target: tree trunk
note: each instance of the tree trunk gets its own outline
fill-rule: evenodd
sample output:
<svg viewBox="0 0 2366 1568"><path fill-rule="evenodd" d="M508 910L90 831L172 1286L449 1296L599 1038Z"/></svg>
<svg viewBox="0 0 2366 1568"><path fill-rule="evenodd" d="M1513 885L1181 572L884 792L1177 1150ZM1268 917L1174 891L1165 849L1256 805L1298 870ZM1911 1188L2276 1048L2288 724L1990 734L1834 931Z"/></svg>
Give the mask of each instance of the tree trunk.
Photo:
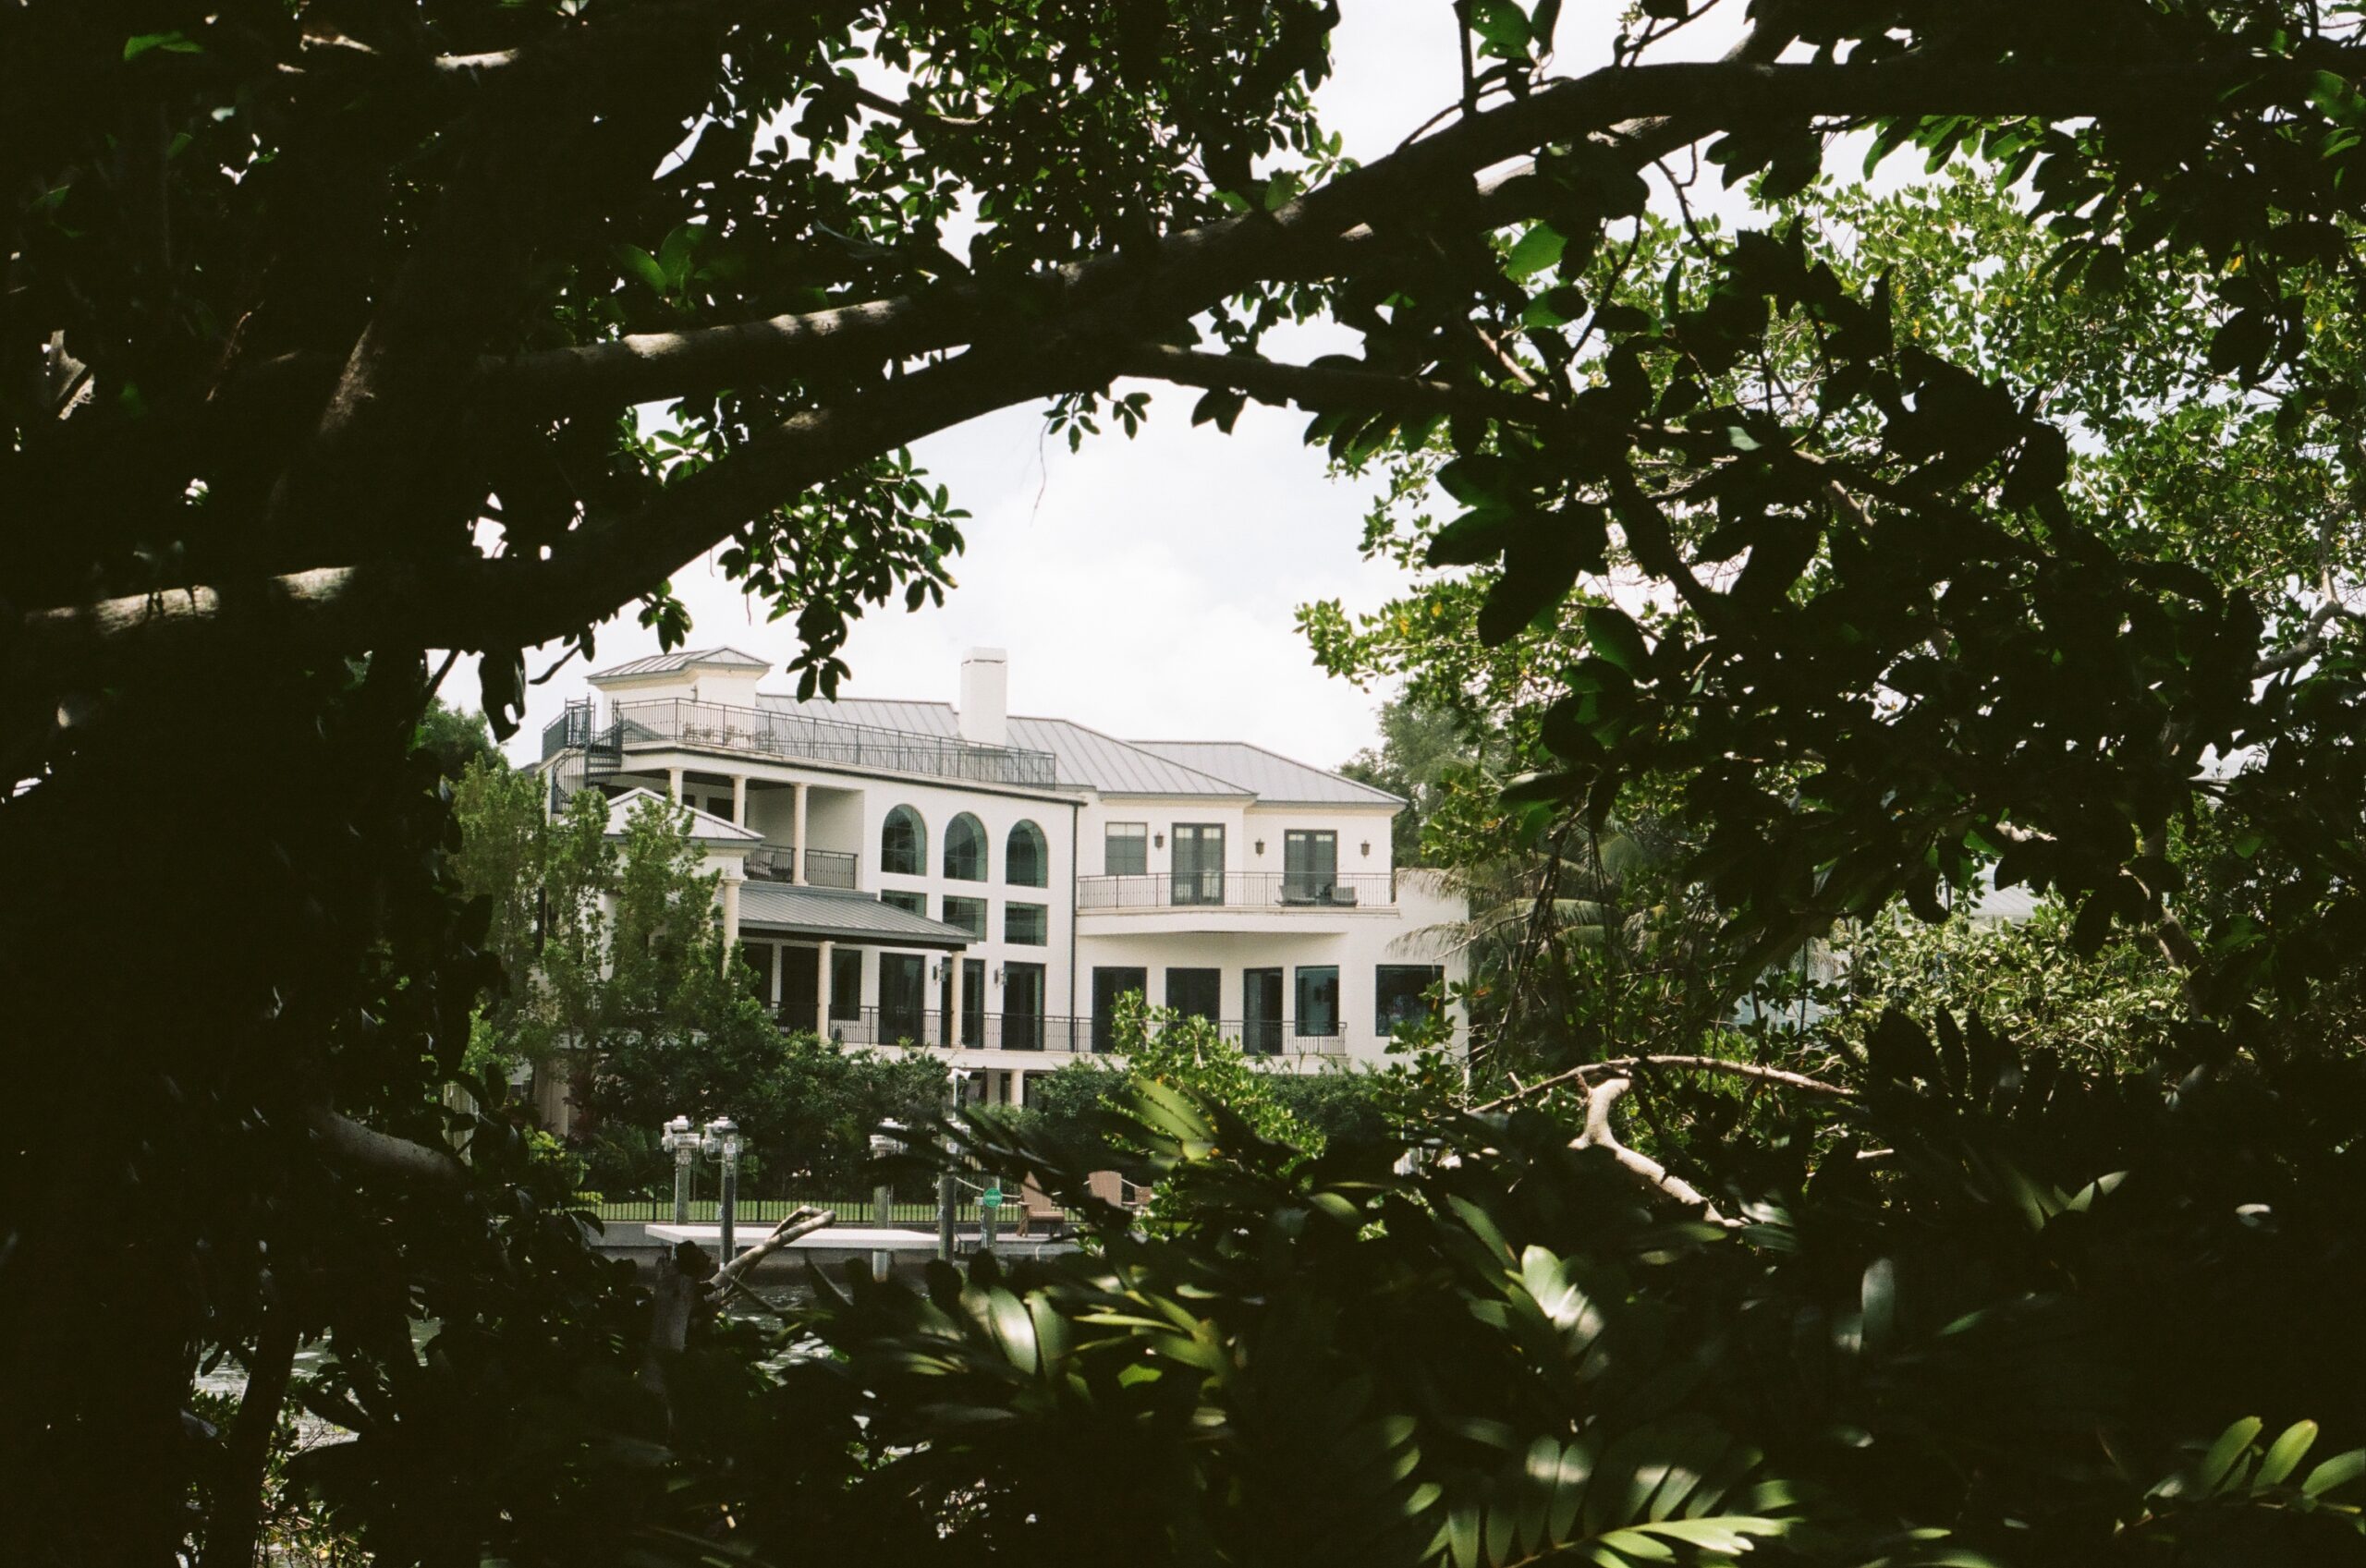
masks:
<svg viewBox="0 0 2366 1568"><path fill-rule="evenodd" d="M211 1499L201 1568L250 1568L255 1562L262 1515L269 1449L285 1404L299 1335L286 1310L267 1313L255 1354L250 1361L248 1383L227 1442L222 1472Z"/></svg>

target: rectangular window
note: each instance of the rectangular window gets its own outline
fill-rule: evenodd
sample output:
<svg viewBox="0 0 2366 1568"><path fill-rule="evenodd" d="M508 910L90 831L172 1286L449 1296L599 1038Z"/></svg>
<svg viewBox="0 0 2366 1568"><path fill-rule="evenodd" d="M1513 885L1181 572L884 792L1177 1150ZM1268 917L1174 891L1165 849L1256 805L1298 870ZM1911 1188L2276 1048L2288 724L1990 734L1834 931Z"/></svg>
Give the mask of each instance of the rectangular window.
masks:
<svg viewBox="0 0 2366 1568"><path fill-rule="evenodd" d="M1004 965L1002 1016L1000 1044L1003 1049L1041 1050L1043 1044L1043 1015L1047 969L1043 964L1013 962Z"/></svg>
<svg viewBox="0 0 2366 1568"><path fill-rule="evenodd" d="M862 1005L862 954L860 949L841 948L833 952L830 1017L835 1021L852 1021L860 1019Z"/></svg>
<svg viewBox="0 0 2366 1568"><path fill-rule="evenodd" d="M882 892L879 896L883 905L926 918L926 898L924 893L890 890Z"/></svg>
<svg viewBox="0 0 2366 1568"><path fill-rule="evenodd" d="M1212 968L1187 968L1170 967L1165 972L1165 1006L1178 1014L1213 1023L1219 1018L1221 971Z"/></svg>
<svg viewBox="0 0 2366 1568"><path fill-rule="evenodd" d="M1104 829L1104 875L1142 875L1148 872L1148 826L1142 822L1110 822Z"/></svg>
<svg viewBox="0 0 2366 1568"><path fill-rule="evenodd" d="M1443 1004L1429 1000L1427 993L1444 981L1443 966L1385 965L1375 966L1375 1031L1382 1036L1393 1036L1399 1026L1421 1023L1440 1015Z"/></svg>
<svg viewBox="0 0 2366 1568"><path fill-rule="evenodd" d="M768 1004L773 1001L774 949L770 943L745 942L739 949L741 960L749 974L750 993L759 1001Z"/></svg>
<svg viewBox="0 0 2366 1568"><path fill-rule="evenodd" d="M947 894L943 899L943 923L961 928L982 942L988 936L988 906L985 899Z"/></svg>
<svg viewBox="0 0 2366 1568"><path fill-rule="evenodd" d="M1011 902L1006 904L1005 942L1017 945L1044 946L1048 941L1048 909L1046 906Z"/></svg>
<svg viewBox="0 0 2366 1568"><path fill-rule="evenodd" d="M1142 967L1095 967L1092 973L1092 1049L1099 1053L1114 1050L1114 1028L1115 1015L1119 999L1129 993L1147 995L1147 969Z"/></svg>
<svg viewBox="0 0 2366 1568"><path fill-rule="evenodd" d="M1178 824L1173 825L1172 903L1177 906L1221 906L1225 901L1225 830L1222 824Z"/></svg>
<svg viewBox="0 0 2366 1568"><path fill-rule="evenodd" d="M880 978L881 1039L883 1043L919 1043L924 1040L923 1000L925 992L926 959L919 954L889 953L880 956Z"/></svg>
<svg viewBox="0 0 2366 1568"><path fill-rule="evenodd" d="M1284 836L1284 874L1283 899L1285 903L1329 903L1337 876L1337 849L1335 831L1287 830Z"/></svg>
<svg viewBox="0 0 2366 1568"><path fill-rule="evenodd" d="M1340 1034L1338 973L1336 966L1299 966L1296 971L1296 999L1295 1033L1299 1038L1331 1038Z"/></svg>
<svg viewBox="0 0 2366 1568"><path fill-rule="evenodd" d="M1284 986L1284 971L1277 967L1243 970L1243 1049L1251 1055L1271 1055L1282 1050Z"/></svg>

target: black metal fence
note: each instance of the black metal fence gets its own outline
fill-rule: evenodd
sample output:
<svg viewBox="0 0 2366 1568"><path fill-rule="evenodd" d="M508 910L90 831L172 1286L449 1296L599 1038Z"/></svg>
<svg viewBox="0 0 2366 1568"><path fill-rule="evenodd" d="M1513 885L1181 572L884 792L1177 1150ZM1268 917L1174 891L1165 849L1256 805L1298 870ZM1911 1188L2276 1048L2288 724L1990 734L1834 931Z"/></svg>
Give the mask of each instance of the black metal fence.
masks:
<svg viewBox="0 0 2366 1568"><path fill-rule="evenodd" d="M969 1013L964 1019L958 1046L968 1049L1019 1051L1079 1056L1110 1053L1115 1048L1114 1020L1008 1013ZM830 1037L841 1044L946 1049L955 1046L945 1014L936 1009L912 1010L864 1006L860 1012L831 1020ZM1300 1033L1291 1019L1210 1020L1223 1036L1250 1055L1279 1056L1293 1054L1335 1056L1344 1053L1347 1042L1342 1033ZM813 1020L801 1010L783 1009L778 1017L784 1029L811 1029Z"/></svg>
<svg viewBox="0 0 2366 1568"><path fill-rule="evenodd" d="M805 853L806 885L851 891L859 887L860 857L852 853L809 848ZM794 881L796 852L793 848L767 845L749 851L744 867L750 878L777 882Z"/></svg>
<svg viewBox="0 0 2366 1568"><path fill-rule="evenodd" d="M1077 881L1078 911L1189 907L1247 909L1331 910L1395 905L1395 877L1387 872L1322 875L1262 871L1177 871L1161 873L1079 877Z"/></svg>
<svg viewBox="0 0 2366 1568"><path fill-rule="evenodd" d="M675 699L653 699L613 703L611 711L625 744L667 741L698 747L998 784L1049 787L1056 784L1056 762L1052 753L1017 748L998 747L786 711Z"/></svg>

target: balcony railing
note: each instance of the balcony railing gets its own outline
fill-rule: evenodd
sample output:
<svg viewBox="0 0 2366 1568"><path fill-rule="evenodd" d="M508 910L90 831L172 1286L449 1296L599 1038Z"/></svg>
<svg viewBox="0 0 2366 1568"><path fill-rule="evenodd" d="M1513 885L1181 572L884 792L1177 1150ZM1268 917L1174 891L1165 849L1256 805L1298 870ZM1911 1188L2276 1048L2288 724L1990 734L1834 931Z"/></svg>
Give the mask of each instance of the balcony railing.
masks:
<svg viewBox="0 0 2366 1568"><path fill-rule="evenodd" d="M806 852L806 885L838 890L856 890L859 886L859 856L848 853L809 848ZM794 881L794 848L767 845L749 851L745 863L746 874L752 879L787 883Z"/></svg>
<svg viewBox="0 0 2366 1568"><path fill-rule="evenodd" d="M960 1045L965 1049L1019 1051L1074 1056L1112 1053L1114 1030L1111 1020L1043 1015L971 1013L965 1020ZM945 1014L938 1009L905 1010L865 1007L853 1015L831 1019L831 1037L841 1044L946 1048L952 1045ZM1221 1035L1252 1056L1340 1055L1347 1050L1344 1034L1299 1034L1290 1020L1234 1020L1216 1023ZM811 1029L810 1009L781 1008L778 1019L783 1029Z"/></svg>
<svg viewBox="0 0 2366 1568"><path fill-rule="evenodd" d="M997 784L1050 788L1056 784L1056 760L1050 752L985 745L792 712L675 699L652 699L611 703L612 728L624 747L666 742L787 760L797 760Z"/></svg>
<svg viewBox="0 0 2366 1568"><path fill-rule="evenodd" d="M1077 907L1079 912L1189 907L1268 910L1328 910L1392 906L1395 901L1394 876L1388 872L1315 875L1287 872L1226 872L1177 871L1163 873L1079 877L1077 883Z"/></svg>

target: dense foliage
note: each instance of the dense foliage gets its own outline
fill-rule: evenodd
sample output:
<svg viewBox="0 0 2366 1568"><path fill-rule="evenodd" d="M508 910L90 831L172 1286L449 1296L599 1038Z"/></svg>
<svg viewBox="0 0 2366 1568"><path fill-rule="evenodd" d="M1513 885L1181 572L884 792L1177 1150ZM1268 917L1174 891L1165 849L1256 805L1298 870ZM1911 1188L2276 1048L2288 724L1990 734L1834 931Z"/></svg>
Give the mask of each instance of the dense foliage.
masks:
<svg viewBox="0 0 2366 1568"><path fill-rule="evenodd" d="M0 10L0 993L11 1000L0 1198L0 1558L35 1562L169 1561L201 1498L208 1562L252 1555L275 1429L291 1397L352 1433L303 1472L384 1562L591 1562L665 1556L1220 1559L1578 1556L2244 1562L2354 1554L2355 1357L2360 798L2359 243L2366 50L2347 4L2223 0L1752 0L1730 58L1671 58L1742 4L1454 4L1460 101L1406 144L1354 168L1311 115L1335 8L1309 0L36 0ZM747 1324L653 1339L647 1293L585 1252L564 1167L468 1073L472 1021L518 997L516 911L464 896L443 758L420 745L430 648L481 653L485 712L507 730L535 648L635 607L669 644L686 629L665 577L704 551L799 626L803 674L832 686L850 614L944 591L962 515L903 447L988 409L1041 405L1072 441L1146 414L1125 375L1193 387L1220 429L1250 396L1300 404L1335 457L1391 473L1374 545L1444 574L1382 621L1310 613L1323 657L1470 715L1531 776L1443 808L1503 837L1527 1017L1527 1072L1666 1045L1731 1052L1726 1008L1843 922L1938 916L1986 875L2057 898L2076 950L2158 955L2177 1010L2092 1058L2048 1048L2119 1005L1952 1024L1837 1024L1792 1063L1822 1084L1675 1091L1650 1067L1628 1103L1670 1124L1616 1140L1607 1080L1585 1077L1586 1132L1546 1111L1440 1124L1426 1174L1345 1141L1310 1159L1186 1099L1160 1100L1175 1227L1010 1292L988 1270L926 1300L862 1288L808 1324L839 1353L769 1380ZM1347 326L1361 352L1311 366L1265 356L1271 326L1317 313ZM221 1355L251 1374L227 1428L188 1418L194 1368ZM1878 199L1830 178L1863 149L1941 177ZM1567 979L1591 944L1632 982L1612 1028ZM1688 208L1692 152L1750 197L1726 228Z"/></svg>

